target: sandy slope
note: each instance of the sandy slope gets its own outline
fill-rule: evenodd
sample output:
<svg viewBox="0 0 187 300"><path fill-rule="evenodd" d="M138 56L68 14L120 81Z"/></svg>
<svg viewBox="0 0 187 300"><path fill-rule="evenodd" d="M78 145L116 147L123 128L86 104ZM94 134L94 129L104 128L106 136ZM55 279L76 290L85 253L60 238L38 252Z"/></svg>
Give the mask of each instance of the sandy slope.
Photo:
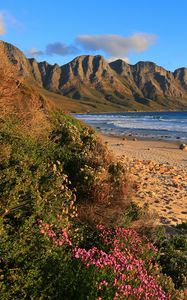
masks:
<svg viewBox="0 0 187 300"><path fill-rule="evenodd" d="M155 212L157 215L160 223L169 225L184 222L182 221L187 221L187 151L179 150L179 146L178 143L174 143L161 141L146 141L140 140L136 141L130 140L123 140L122 138L107 136L102 136L103 141L107 143L109 148L117 158L120 158L127 166L132 174L133 178L137 183L135 193L134 200L140 205L148 204L151 211Z"/></svg>

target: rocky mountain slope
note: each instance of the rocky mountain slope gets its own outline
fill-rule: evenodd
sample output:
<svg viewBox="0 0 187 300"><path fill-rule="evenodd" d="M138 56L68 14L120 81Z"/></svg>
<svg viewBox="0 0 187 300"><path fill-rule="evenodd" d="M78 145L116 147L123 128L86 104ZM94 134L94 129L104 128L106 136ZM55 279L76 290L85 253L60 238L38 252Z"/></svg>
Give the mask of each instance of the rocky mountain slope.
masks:
<svg viewBox="0 0 187 300"><path fill-rule="evenodd" d="M187 109L187 68L181 68L171 72L164 69L151 62L139 62L135 65L131 65L121 60L117 60L109 64L101 55L94 56L86 55L77 57L70 62L62 66L56 64L51 65L46 62L38 62L34 59L27 59L21 51L12 45L4 42L0 42L0 64L6 64L6 67L14 68L19 78L23 78L40 89L44 89L51 92L50 97L58 98L58 103L61 102L65 110L82 111L97 111L148 110ZM73 108L69 109L73 102Z"/></svg>
<svg viewBox="0 0 187 300"><path fill-rule="evenodd" d="M165 106L170 105L176 106L185 105L186 100L183 100L187 98L187 69L184 68L178 69L173 73L162 68L151 62L139 62L134 65L129 65L121 60L117 60L117 61L110 63L110 67L118 73L123 79L126 84L130 86L132 93L136 100L142 101L144 104L144 99L153 100L160 104Z"/></svg>
<svg viewBox="0 0 187 300"><path fill-rule="evenodd" d="M54 107L64 111L80 111L84 112L89 110L90 105L78 103L76 101L59 94L51 92L43 87L42 81L36 80L33 74L33 68L30 63L30 62L20 50L13 45L0 41L0 118L12 114L17 114L24 118L32 120L36 113L42 117L46 118L46 111Z"/></svg>

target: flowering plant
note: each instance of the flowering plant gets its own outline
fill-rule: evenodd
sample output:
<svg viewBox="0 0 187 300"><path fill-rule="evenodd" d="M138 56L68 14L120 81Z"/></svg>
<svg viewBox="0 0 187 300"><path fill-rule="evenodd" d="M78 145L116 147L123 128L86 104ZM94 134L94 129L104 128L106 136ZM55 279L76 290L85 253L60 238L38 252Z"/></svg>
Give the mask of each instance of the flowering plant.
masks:
<svg viewBox="0 0 187 300"><path fill-rule="evenodd" d="M52 239L53 243L59 246L68 245L73 257L94 274L95 282L95 287L97 299L145 299L149 300L158 299L160 300L171 299L170 295L163 290L159 282L160 270L157 264L152 263L157 252L157 249L149 242L141 238L135 230L118 227L110 229L102 225L98 226L99 235L98 237L103 246L104 250L94 246L88 249L79 246L78 243L72 243L71 239L68 235L67 231L63 229L56 234L54 230L47 224L40 222L41 233Z"/></svg>

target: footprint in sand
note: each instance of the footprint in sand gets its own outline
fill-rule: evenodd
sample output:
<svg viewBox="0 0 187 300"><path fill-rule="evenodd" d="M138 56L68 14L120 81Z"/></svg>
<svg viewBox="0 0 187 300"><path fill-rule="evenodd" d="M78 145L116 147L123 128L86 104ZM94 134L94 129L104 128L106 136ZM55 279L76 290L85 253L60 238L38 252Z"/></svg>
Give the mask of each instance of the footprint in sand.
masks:
<svg viewBox="0 0 187 300"><path fill-rule="evenodd" d="M174 217L172 217L171 220L175 222L178 222L178 219Z"/></svg>
<svg viewBox="0 0 187 300"><path fill-rule="evenodd" d="M169 206L165 206L166 209L170 210L173 209Z"/></svg>

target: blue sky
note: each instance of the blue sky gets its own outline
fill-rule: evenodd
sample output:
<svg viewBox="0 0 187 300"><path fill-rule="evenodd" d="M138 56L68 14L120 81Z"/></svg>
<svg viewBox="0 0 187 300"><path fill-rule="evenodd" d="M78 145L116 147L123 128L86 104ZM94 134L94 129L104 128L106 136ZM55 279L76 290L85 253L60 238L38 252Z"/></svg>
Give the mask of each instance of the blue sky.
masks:
<svg viewBox="0 0 187 300"><path fill-rule="evenodd" d="M51 63L57 63L61 65L71 60L76 56L84 54L102 54L107 59L112 60L116 58L121 58L128 61L133 64L141 60L149 61L153 61L158 64L169 70L173 70L180 67L187 66L187 0L136 0L110 0L106 1L98 0L91 1L87 0L55 0L51 1L47 0L43 1L37 0L28 1L18 0L1 0L0 7L0 38L17 46L29 57L35 56L38 61L48 60Z"/></svg>

